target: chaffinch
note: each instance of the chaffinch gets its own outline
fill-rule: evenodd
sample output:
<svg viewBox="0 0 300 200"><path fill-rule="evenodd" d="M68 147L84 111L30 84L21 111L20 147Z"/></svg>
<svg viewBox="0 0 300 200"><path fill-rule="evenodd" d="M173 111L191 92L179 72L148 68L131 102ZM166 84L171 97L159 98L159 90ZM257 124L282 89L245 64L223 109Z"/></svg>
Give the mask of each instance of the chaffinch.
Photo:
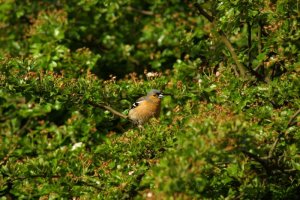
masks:
<svg viewBox="0 0 300 200"><path fill-rule="evenodd" d="M155 117L159 117L161 104L161 100L163 96L162 92L159 90L153 89L145 96L138 99L133 105L131 109L128 114L129 119L135 124L137 125L141 125L147 122L150 118Z"/></svg>

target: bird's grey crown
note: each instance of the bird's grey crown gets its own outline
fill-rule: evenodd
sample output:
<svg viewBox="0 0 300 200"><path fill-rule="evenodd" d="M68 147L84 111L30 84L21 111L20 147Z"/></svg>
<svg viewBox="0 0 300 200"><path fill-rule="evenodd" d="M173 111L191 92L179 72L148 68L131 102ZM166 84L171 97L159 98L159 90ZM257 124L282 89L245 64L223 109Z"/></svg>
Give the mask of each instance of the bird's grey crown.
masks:
<svg viewBox="0 0 300 200"><path fill-rule="evenodd" d="M140 103L146 99L150 98L148 97L154 94L157 94L158 96L158 98L162 98L163 96L162 92L161 91L156 89L153 89L149 92L148 92L147 96L139 98L135 103L134 102L131 109L133 109L137 107Z"/></svg>
<svg viewBox="0 0 300 200"><path fill-rule="evenodd" d="M161 94L162 92L161 91L156 89L152 89L148 94L148 95L155 94Z"/></svg>

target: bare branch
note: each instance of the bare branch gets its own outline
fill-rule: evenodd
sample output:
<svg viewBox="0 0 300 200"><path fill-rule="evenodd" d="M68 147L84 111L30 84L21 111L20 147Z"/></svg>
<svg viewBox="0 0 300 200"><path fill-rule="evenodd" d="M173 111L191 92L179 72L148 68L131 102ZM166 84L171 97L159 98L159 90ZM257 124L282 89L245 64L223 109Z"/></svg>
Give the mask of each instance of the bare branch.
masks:
<svg viewBox="0 0 300 200"><path fill-rule="evenodd" d="M292 127L293 122L295 119L300 113L300 109L298 109L295 113L295 114L290 117L292 118L290 118L288 123L287 125L288 129L291 125Z"/></svg>
<svg viewBox="0 0 300 200"><path fill-rule="evenodd" d="M256 161L262 165L266 171L268 175L270 173L270 169L268 164L267 161L252 153L245 150L241 150L242 154L243 153L250 158L254 159Z"/></svg>
<svg viewBox="0 0 300 200"><path fill-rule="evenodd" d="M244 77L245 77L245 70L243 65L239 62L237 54L236 54L234 49L230 42L225 35L226 34L222 34L223 32L224 31L219 31L221 39L231 54L233 59L237 66L239 70L241 76Z"/></svg>
<svg viewBox="0 0 300 200"><path fill-rule="evenodd" d="M250 22L248 20L247 22L247 27L248 39L247 37L248 41L248 68L251 68L252 66L252 53L251 55L252 51L251 53L252 47L252 30L251 32L252 27Z"/></svg>
<svg viewBox="0 0 300 200"><path fill-rule="evenodd" d="M226 34L225 34L222 30L218 31L219 35L220 35L221 39L227 48L230 52L234 61L236 64L239 70L241 76L244 77L245 77L245 67L239 62L237 54L236 54L234 49L230 42L226 36ZM200 5L201 4L195 3L194 6L199 10L197 11L212 23L214 24L214 18L207 13ZM231 67L235 68L235 66L233 66ZM237 70L235 69L234 69L235 71Z"/></svg>
<svg viewBox="0 0 300 200"><path fill-rule="evenodd" d="M214 19L214 17L210 15L201 7L199 3L195 3L194 5L198 10L198 12L202 15L212 23L213 23Z"/></svg>
<svg viewBox="0 0 300 200"><path fill-rule="evenodd" d="M6 164L10 157L13 153L17 147L17 145L13 145L15 146L10 147L10 150L7 154L0 162L0 166L5 165L6 165Z"/></svg>
<svg viewBox="0 0 300 200"><path fill-rule="evenodd" d="M269 159L273 157L273 153L278 144L279 141L281 137L282 137L287 133L285 132L280 132L277 137L272 146L270 150L269 149L268 157L264 158L267 159ZM292 126L294 120L300 113L300 109L298 109L295 113L295 114L291 116L288 122L287 127L288 129L291 125Z"/></svg>
<svg viewBox="0 0 300 200"><path fill-rule="evenodd" d="M111 107L107 105L103 104L99 103L101 104L97 103L93 102L94 101L87 100L87 103L95 107L101 108L102 109L107 110L114 114L115 115L125 119L126 119L128 118L129 117L117 111Z"/></svg>
<svg viewBox="0 0 300 200"><path fill-rule="evenodd" d="M263 26L261 22L261 20L259 21L258 36L258 52L259 54L262 53L262 37L261 39L262 35L262 32Z"/></svg>
<svg viewBox="0 0 300 200"><path fill-rule="evenodd" d="M144 15L152 16L155 14L151 11L145 10L140 10L129 6L128 8L127 6L127 10L130 11L132 11L137 12Z"/></svg>

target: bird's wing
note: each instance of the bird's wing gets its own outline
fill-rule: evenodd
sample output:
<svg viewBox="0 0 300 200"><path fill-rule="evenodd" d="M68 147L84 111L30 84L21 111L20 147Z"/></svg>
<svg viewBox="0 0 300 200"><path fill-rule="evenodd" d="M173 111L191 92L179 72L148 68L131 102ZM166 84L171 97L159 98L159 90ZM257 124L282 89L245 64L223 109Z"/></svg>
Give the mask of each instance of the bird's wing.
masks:
<svg viewBox="0 0 300 200"><path fill-rule="evenodd" d="M134 104L133 102L132 109L137 107L140 103L141 102L145 100L145 97L140 97Z"/></svg>

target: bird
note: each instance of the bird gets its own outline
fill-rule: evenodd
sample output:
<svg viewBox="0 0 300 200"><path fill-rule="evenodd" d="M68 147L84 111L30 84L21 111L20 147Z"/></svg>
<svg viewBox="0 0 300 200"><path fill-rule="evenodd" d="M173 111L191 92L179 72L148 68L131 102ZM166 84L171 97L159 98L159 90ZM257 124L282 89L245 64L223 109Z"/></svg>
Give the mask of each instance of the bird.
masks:
<svg viewBox="0 0 300 200"><path fill-rule="evenodd" d="M164 95L161 91L156 89L152 89L147 95L140 98L135 102L130 110L129 109L128 117L132 122L134 124L140 126L144 124L149 121L152 117L158 118L160 113L161 103L161 99L162 99Z"/></svg>

